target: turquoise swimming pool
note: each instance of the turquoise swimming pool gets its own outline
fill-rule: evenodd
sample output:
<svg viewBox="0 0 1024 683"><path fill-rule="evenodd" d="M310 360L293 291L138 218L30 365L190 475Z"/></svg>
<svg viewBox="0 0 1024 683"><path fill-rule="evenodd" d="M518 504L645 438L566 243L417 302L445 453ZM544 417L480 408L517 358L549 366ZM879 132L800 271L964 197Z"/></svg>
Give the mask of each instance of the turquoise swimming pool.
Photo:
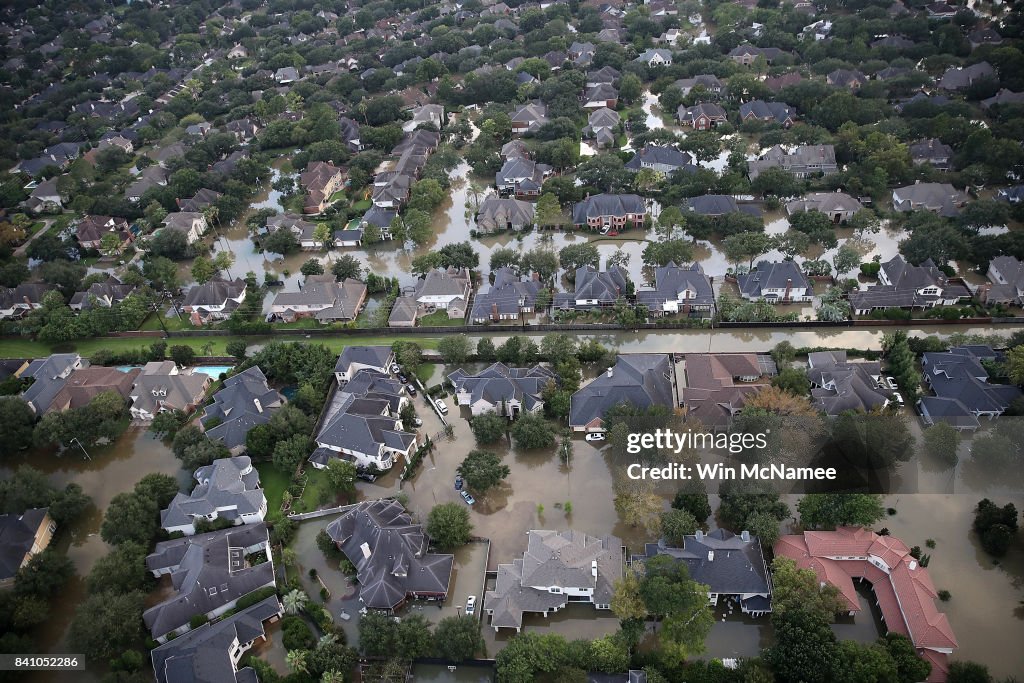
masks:
<svg viewBox="0 0 1024 683"><path fill-rule="evenodd" d="M215 380L219 378L221 374L225 374L231 371L234 366L197 366L191 369L195 373L202 373L208 375ZM127 372L142 367L135 365L127 365L125 366L116 366L116 369L122 372Z"/></svg>

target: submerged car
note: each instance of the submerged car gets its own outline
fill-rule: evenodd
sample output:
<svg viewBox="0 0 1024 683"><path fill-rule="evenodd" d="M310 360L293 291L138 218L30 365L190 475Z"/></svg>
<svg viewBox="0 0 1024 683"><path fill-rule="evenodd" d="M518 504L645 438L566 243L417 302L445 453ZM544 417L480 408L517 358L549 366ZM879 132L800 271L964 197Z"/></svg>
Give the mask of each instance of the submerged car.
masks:
<svg viewBox="0 0 1024 683"><path fill-rule="evenodd" d="M466 502L467 504L471 505L475 504L475 498L470 494L464 490L460 492L462 497Z"/></svg>
<svg viewBox="0 0 1024 683"><path fill-rule="evenodd" d="M467 597L466 604L465 613L467 616L475 613L476 599L476 595L471 595Z"/></svg>
<svg viewBox="0 0 1024 683"><path fill-rule="evenodd" d="M593 432L589 433L585 436L585 440L591 442L604 441L607 435L603 432Z"/></svg>

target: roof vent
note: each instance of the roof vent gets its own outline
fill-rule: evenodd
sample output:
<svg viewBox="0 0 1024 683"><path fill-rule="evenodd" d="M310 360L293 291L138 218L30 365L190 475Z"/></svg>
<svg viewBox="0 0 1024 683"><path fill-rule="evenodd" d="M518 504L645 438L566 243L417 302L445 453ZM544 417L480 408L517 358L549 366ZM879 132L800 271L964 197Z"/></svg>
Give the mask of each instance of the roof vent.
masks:
<svg viewBox="0 0 1024 683"><path fill-rule="evenodd" d="M917 561L912 559L909 563L909 569L913 571L917 568Z"/></svg>
<svg viewBox="0 0 1024 683"><path fill-rule="evenodd" d="M598 564L597 560L593 560L592 562L591 569L592 576L596 579L598 575Z"/></svg>
<svg viewBox="0 0 1024 683"><path fill-rule="evenodd" d="M714 558L714 551L709 549L708 554L708 560L709 562L713 562Z"/></svg>
<svg viewBox="0 0 1024 683"><path fill-rule="evenodd" d="M371 555L371 551L367 542L365 542L360 545L360 549L365 559L369 559Z"/></svg>
<svg viewBox="0 0 1024 683"><path fill-rule="evenodd" d="M743 530L741 533L741 540L745 542L749 542L751 540L750 533L748 530Z"/></svg>

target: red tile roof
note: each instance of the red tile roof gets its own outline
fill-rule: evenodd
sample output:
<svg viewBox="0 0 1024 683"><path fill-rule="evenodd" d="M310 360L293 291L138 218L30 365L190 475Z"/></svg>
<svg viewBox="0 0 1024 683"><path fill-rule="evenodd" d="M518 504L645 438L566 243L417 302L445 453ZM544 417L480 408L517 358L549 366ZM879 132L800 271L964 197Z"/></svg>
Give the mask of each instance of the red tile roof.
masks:
<svg viewBox="0 0 1024 683"><path fill-rule="evenodd" d="M945 614L939 612L935 604L937 592L928 572L910 555L907 547L901 540L888 536L879 536L870 530L845 527L832 531L809 531L801 535L784 535L775 545L775 554L793 559L799 568L811 568L820 579L836 586L852 611L860 609L852 579L861 578L870 582L888 630L908 636L923 657L933 664L929 682L946 681L947 655L939 650L953 650L959 646ZM851 556L860 557L867 556L881 561L891 568L889 574L867 559L831 559Z"/></svg>

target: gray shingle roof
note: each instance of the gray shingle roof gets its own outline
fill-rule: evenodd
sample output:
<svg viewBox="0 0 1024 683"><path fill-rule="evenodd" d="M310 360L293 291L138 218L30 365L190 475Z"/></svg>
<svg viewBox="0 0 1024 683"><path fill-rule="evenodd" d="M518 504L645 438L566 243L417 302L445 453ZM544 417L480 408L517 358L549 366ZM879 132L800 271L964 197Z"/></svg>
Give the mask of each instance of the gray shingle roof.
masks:
<svg viewBox="0 0 1024 683"><path fill-rule="evenodd" d="M169 569L175 594L143 612L143 620L155 639L188 624L193 615L206 614L261 588L275 583L273 563L269 560L254 566L246 566L244 550L260 546L266 547L269 539L266 524L259 523L157 543L154 553L146 558L147 569L154 572Z"/></svg>
<svg viewBox="0 0 1024 683"><path fill-rule="evenodd" d="M495 272L495 279L489 290L476 296L470 316L471 320L480 320L490 318L496 310L498 314L510 315L518 314L522 308L534 308L538 292L544 287L539 281L533 279L521 280L519 276L509 268L502 268Z"/></svg>
<svg viewBox="0 0 1024 683"><path fill-rule="evenodd" d="M362 502L328 525L326 532L356 568L361 601L370 609L392 610L412 595L443 597L447 595L454 562L454 555L428 553L428 538L422 526L414 523L400 503L389 499Z"/></svg>
<svg viewBox="0 0 1024 683"><path fill-rule="evenodd" d="M268 422L270 417L281 404L282 398L278 392L269 387L266 378L258 367L252 367L225 380L222 389L213 395L214 403L207 406L201 420L204 425L215 419L222 422L206 431L210 439L220 440L229 448L244 446L247 433L253 426Z"/></svg>
<svg viewBox="0 0 1024 683"><path fill-rule="evenodd" d="M646 208L642 198L634 194L603 194L593 195L576 204L573 213L573 222L578 225L587 223L587 218L597 218L605 216L613 216L620 217L630 214L646 214Z"/></svg>
<svg viewBox="0 0 1024 683"><path fill-rule="evenodd" d="M683 548L666 547L663 543L645 543L645 554L635 559L649 559L663 554L686 564L691 579L710 588L710 592L728 595L756 593L770 594L765 562L759 540L756 536L749 536L749 541L724 529L718 529L707 534L685 536Z"/></svg>
<svg viewBox="0 0 1024 683"><path fill-rule="evenodd" d="M210 465L197 469L194 476L198 484L189 496L179 492L161 515L161 526L165 528L189 525L198 517L216 513L218 518L237 519L242 515L256 513L266 505L266 499L259 485L259 472L252 467L251 459L247 456L217 459Z"/></svg>
<svg viewBox="0 0 1024 683"><path fill-rule="evenodd" d="M548 383L558 378L550 369L538 365L528 368L512 368L500 363L495 363L478 373L471 376L460 369L447 376L457 393L469 393L471 403L483 401L495 406L514 400L522 404L526 409L531 410L542 403L541 394Z"/></svg>
<svg viewBox="0 0 1024 683"><path fill-rule="evenodd" d="M37 530L48 512L48 508L36 508L28 510L21 514L8 514L0 515L0 580L6 580L16 576L27 554L33 547Z"/></svg>
<svg viewBox="0 0 1024 683"><path fill-rule="evenodd" d="M812 285L796 263L792 261L770 262L762 261L757 264L755 270L737 275L737 280L740 290L745 296L754 297L761 297L763 291L769 289L786 289L786 287L811 289Z"/></svg>
<svg viewBox="0 0 1024 683"><path fill-rule="evenodd" d="M637 291L637 303L653 307L660 307L667 301L678 301L683 292L693 293L685 298L686 303L696 306L714 306L715 298L711 282L698 263L686 267L678 266L673 261L663 266L655 268L655 286L650 289L641 289Z"/></svg>
<svg viewBox="0 0 1024 683"><path fill-rule="evenodd" d="M655 405L670 407L674 405L670 366L667 354L627 354L618 356L615 366L572 395L570 405L570 427L584 427L596 419L602 419L607 410L622 403L628 403L642 409Z"/></svg>

